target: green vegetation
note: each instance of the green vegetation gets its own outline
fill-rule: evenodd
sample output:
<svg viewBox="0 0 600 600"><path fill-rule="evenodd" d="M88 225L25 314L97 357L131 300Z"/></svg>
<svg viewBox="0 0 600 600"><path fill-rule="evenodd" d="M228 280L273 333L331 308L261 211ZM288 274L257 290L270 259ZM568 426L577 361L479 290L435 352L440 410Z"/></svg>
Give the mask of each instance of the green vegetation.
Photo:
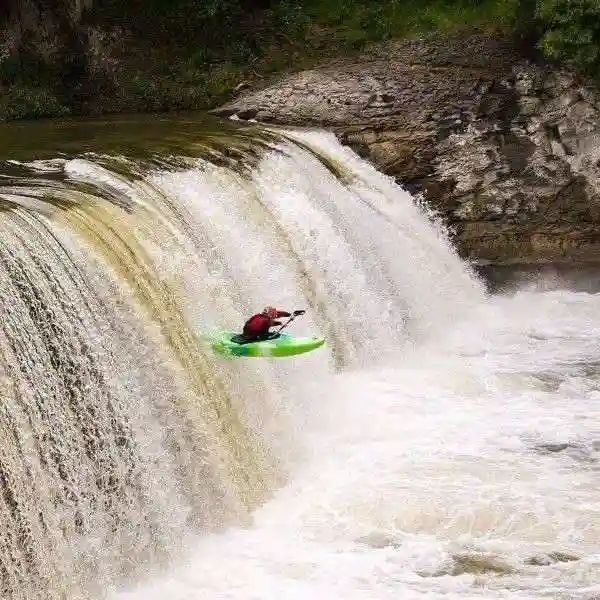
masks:
<svg viewBox="0 0 600 600"><path fill-rule="evenodd" d="M600 65L600 0L539 0L536 7L536 16L543 27L541 38L541 46L547 56L564 63L572 68L581 70L591 75L597 76Z"/></svg>
<svg viewBox="0 0 600 600"><path fill-rule="evenodd" d="M327 58L341 58L368 51L369 43L410 37L434 31L447 32L468 26L520 37L539 47L548 58L595 76L600 64L600 0L384 0L377 2L350 0L149 0L7 0L0 9L0 101L0 120L118 112L151 112L211 108L228 99L237 86L261 82L274 74L315 65Z"/></svg>

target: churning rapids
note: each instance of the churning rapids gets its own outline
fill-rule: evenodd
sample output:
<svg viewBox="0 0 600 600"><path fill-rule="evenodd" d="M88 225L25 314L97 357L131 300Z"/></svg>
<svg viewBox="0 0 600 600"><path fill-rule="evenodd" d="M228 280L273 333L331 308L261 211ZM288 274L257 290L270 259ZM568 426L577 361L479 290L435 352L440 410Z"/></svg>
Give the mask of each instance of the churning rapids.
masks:
<svg viewBox="0 0 600 600"><path fill-rule="evenodd" d="M4 161L0 178L0 437L0 595L3 600L205 600L408 600L412 598L598 598L600 582L600 295L531 286L506 295L490 295L456 255L441 228L410 196L324 132L279 132L240 128L226 138L204 137L192 151L143 158L96 152L30 161ZM233 328L266 303L307 312L290 330L299 334L324 333L328 346L309 355L283 360L216 358L205 345L201 334L215 327Z"/></svg>

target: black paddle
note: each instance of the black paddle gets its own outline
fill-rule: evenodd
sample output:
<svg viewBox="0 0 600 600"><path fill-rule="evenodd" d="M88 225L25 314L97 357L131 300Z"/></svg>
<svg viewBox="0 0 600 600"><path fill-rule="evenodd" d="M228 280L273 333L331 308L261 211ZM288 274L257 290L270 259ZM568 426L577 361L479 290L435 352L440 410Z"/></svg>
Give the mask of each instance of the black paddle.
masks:
<svg viewBox="0 0 600 600"><path fill-rule="evenodd" d="M273 335L278 336L281 331L286 327L298 316L305 314L306 310L297 310L293 311L292 316L282 325L280 327Z"/></svg>

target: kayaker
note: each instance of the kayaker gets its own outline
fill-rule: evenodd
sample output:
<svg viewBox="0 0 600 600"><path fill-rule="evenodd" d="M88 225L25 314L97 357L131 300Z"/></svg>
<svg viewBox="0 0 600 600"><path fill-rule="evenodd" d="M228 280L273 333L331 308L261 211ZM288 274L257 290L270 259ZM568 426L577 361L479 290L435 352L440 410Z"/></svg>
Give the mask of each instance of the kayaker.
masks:
<svg viewBox="0 0 600 600"><path fill-rule="evenodd" d="M268 331L272 327L282 325L277 319L283 317L291 317L291 313L285 311L281 311L273 307L268 306L264 308L262 312L254 315L249 318L244 325L242 334L238 337L245 343L267 339L275 334Z"/></svg>

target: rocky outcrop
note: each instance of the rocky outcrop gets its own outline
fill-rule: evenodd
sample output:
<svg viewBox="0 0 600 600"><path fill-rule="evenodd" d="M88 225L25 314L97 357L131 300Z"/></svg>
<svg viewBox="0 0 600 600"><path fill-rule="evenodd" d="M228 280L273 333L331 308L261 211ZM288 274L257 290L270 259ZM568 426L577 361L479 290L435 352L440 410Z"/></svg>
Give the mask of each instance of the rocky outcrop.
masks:
<svg viewBox="0 0 600 600"><path fill-rule="evenodd" d="M426 201L449 225L460 253L475 263L500 265L519 264L600 263L600 94L570 73L560 72L528 58L508 40L475 34L383 45L366 57L292 75L267 88L249 93L215 111L220 115L280 124L316 125L334 130L342 141L414 193L422 193Z"/></svg>

